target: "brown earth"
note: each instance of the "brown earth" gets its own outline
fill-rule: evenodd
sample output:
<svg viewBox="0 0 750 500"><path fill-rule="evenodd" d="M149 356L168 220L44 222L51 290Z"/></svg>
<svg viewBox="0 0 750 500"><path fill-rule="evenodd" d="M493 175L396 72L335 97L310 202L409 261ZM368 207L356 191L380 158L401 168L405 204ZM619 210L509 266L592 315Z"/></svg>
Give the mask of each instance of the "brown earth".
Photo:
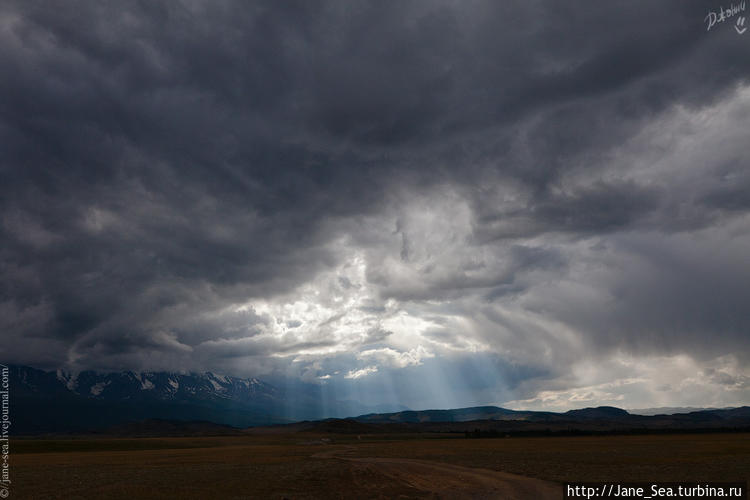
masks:
<svg viewBox="0 0 750 500"><path fill-rule="evenodd" d="M362 476L368 472L374 472L384 476L394 483L407 485L434 498L477 499L492 499L501 498L509 500L537 499L541 500L562 498L562 488L560 484L503 472L484 469L458 466L423 460L369 457L357 458L346 455L357 450L353 446L348 446L314 454L312 458L325 459L333 458L348 462L353 467L361 470ZM369 486L362 483L361 488L365 489Z"/></svg>
<svg viewBox="0 0 750 500"><path fill-rule="evenodd" d="M250 435L188 438L124 439L15 440L11 442L11 499L42 499L198 498L203 499L285 498L562 498L562 481L734 481L750 479L750 434L725 434L478 439L441 435L363 436L297 433L284 435Z"/></svg>

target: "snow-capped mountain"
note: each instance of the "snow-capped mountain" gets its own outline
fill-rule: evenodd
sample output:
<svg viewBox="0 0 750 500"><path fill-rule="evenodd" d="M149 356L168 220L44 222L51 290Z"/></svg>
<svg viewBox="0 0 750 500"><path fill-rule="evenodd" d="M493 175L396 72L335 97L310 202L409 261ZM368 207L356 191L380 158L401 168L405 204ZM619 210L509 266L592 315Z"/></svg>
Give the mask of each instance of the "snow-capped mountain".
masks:
<svg viewBox="0 0 750 500"><path fill-rule="evenodd" d="M14 388L17 394L26 395L57 395L68 392L72 395L108 401L142 401L147 400L186 401L226 400L249 405L264 404L276 398L276 391L274 387L255 378L241 378L219 375L209 372L197 374L193 373L187 374L171 372L133 372L99 373L92 371L73 373L63 371L47 372L24 366L10 366L11 372L18 382Z"/></svg>
<svg viewBox="0 0 750 500"><path fill-rule="evenodd" d="M99 373L92 371L72 373L61 370L45 371L25 366L9 366L14 413L14 430L15 434L50 432L76 432L108 427L113 425L148 419L205 420L216 423L242 427L335 417L351 416L383 410L383 408L365 406L355 401L339 401L324 397L319 385L300 383L286 383L280 388L254 378L241 378L210 373L132 372Z"/></svg>
<svg viewBox="0 0 750 500"><path fill-rule="evenodd" d="M71 391L79 395L107 400L137 400L155 398L162 400L188 400L225 399L249 404L261 402L275 396L275 388L255 378L246 379L214 374L210 372L198 374L185 374L170 372L126 372L103 374L87 371L76 374L72 374L57 370L56 378Z"/></svg>
<svg viewBox="0 0 750 500"><path fill-rule="evenodd" d="M245 426L289 421L284 397L273 386L255 378L239 378L211 373L135 372L98 373L93 371L71 373L60 370L44 371L25 366L10 366L11 386L18 425L14 425L16 431L29 432L64 429L86 429L146 418L173 418L185 420L202 419L239 426Z"/></svg>

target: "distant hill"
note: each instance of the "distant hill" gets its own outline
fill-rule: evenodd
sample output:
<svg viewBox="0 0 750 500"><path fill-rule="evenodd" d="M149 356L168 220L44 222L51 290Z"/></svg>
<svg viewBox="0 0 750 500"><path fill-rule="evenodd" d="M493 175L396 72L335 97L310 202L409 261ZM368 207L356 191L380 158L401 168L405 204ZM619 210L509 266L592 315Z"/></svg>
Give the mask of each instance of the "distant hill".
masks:
<svg viewBox="0 0 750 500"><path fill-rule="evenodd" d="M601 407L579 409L567 411L564 415L576 419L612 419L625 418L630 415L628 411L619 408L608 406L599 406Z"/></svg>
<svg viewBox="0 0 750 500"><path fill-rule="evenodd" d="M485 418L497 418L515 413L514 411L496 407L489 406L485 407L466 408L451 410L439 410L405 411L394 413L361 415L355 419L361 422L383 423L396 422L407 422L411 423L426 422L451 422L473 420Z"/></svg>
<svg viewBox="0 0 750 500"><path fill-rule="evenodd" d="M377 425L379 429L394 432L406 431L415 432L490 432L506 434L522 433L577 432L660 432L732 429L750 430L750 407L699 411L680 414L648 416L634 415L623 409L607 406L572 410L562 413L511 410L492 406L484 406L447 410L431 410L361 415L350 420L371 425ZM323 430L331 426L329 421L318 423Z"/></svg>
<svg viewBox="0 0 750 500"><path fill-rule="evenodd" d="M134 437L260 435L298 433L326 434L375 435L413 433L461 433L470 438L505 437L517 435L579 435L583 434L705 432L730 431L750 431L750 407L692 412L684 414L649 416L632 415L621 409L607 406L574 410L563 413L539 412L518 412L524 419L507 418L517 412L496 407L480 407L449 410L433 410L400 412L387 414L370 414L352 418L316 420L241 429L209 422L153 419L110 427L95 433L103 436ZM462 419L477 416L496 415L497 419Z"/></svg>
<svg viewBox="0 0 750 500"><path fill-rule="evenodd" d="M650 416L655 415L671 415L681 413L688 413L697 411L701 411L723 409L732 409L729 408L699 407L657 407L653 408L627 409L630 414Z"/></svg>
<svg viewBox="0 0 750 500"><path fill-rule="evenodd" d="M573 410L567 413L544 412L540 411L512 410L494 406L482 406L465 408L438 410L437 409L378 414L367 414L354 417L356 421L372 423L416 423L439 422L464 422L482 420L507 421L533 421L537 422L558 421L568 418L589 418L599 416L628 415L625 410L608 407L591 408L579 410Z"/></svg>
<svg viewBox="0 0 750 500"><path fill-rule="evenodd" d="M549 412L519 411L492 406L468 407L467 408L439 410L405 411L393 413L371 414L361 415L354 418L358 421L372 423L412 423L435 422L461 422L479 420L527 420L531 418L537 419L554 418L557 414Z"/></svg>
<svg viewBox="0 0 750 500"><path fill-rule="evenodd" d="M231 426L205 421L191 421L156 419L149 419L139 422L130 422L103 429L97 433L105 436L128 437L155 437L188 436L213 436L240 435L244 433L239 429Z"/></svg>

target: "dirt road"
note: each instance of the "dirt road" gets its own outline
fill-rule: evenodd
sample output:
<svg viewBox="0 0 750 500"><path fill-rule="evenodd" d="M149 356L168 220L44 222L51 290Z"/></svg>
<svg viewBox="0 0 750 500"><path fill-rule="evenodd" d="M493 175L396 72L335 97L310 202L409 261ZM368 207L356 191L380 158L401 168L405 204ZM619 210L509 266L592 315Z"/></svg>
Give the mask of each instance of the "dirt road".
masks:
<svg viewBox="0 0 750 500"><path fill-rule="evenodd" d="M413 496L431 498L455 498L525 500L529 499L550 500L560 500L563 496L562 485L551 482L493 470L465 467L430 461L410 459L365 457L349 456L356 448L347 446L314 454L312 458L343 460L358 469L356 476L362 478L370 476L384 476L390 480L402 484L412 492ZM363 489L370 489L372 485L362 483Z"/></svg>

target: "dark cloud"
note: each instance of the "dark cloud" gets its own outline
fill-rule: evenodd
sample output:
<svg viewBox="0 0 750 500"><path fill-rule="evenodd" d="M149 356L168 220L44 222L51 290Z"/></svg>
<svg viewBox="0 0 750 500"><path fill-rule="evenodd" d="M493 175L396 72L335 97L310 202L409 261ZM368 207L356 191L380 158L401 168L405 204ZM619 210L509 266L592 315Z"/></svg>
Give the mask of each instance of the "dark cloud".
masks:
<svg viewBox="0 0 750 500"><path fill-rule="evenodd" d="M0 177L0 326L8 338L2 355L12 362L89 367L222 368L270 373L287 370L309 378L327 374L322 360L367 348L412 352L423 340L433 367L467 349L486 349L517 367L518 380L563 377L580 340L594 357L618 351L690 355L697 359L747 352L747 177L748 45L729 25L705 32L705 1L585 2L574 6L544 2L438 2L78 3L55 9L41 2L5 2L0 9ZM329 373L367 368L354 356Z"/></svg>

